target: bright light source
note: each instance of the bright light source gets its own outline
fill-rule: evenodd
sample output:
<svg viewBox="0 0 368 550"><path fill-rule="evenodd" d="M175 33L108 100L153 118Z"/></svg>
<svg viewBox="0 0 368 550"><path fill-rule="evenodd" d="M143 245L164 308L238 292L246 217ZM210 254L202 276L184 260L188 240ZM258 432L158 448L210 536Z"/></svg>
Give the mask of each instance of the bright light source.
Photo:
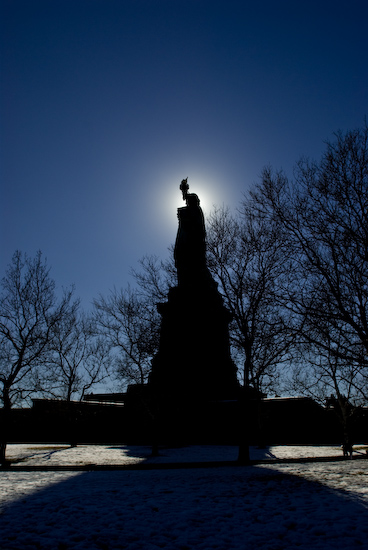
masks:
<svg viewBox="0 0 368 550"><path fill-rule="evenodd" d="M209 215L215 206L230 205L233 203L229 183L219 174L214 175L199 169L177 168L167 167L167 170L163 170L155 175L155 181L152 183L149 201L150 207L149 216L152 229L162 241L173 243L176 236L178 224L177 213L177 209L186 205L179 187L182 180L188 177L189 193L193 193L197 194L200 200L200 205L205 216Z"/></svg>
<svg viewBox="0 0 368 550"><path fill-rule="evenodd" d="M220 205L226 202L226 189L221 189L219 181L214 181L209 178L202 177L193 175L193 177L188 175L189 193L197 194L200 200L200 205L205 214L209 214L213 209L214 205ZM181 181L187 177L185 173L181 178L177 178L170 181L170 184L167 180L162 186L165 190L164 192L166 197L165 206L171 209L176 213L177 208L185 206L185 202L182 197L182 194L179 188Z"/></svg>

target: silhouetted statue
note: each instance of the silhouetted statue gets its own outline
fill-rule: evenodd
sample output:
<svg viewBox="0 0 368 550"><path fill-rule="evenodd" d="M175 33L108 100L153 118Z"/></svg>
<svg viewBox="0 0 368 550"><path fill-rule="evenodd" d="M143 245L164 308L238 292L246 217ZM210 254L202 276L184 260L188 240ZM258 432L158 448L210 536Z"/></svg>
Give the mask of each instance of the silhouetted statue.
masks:
<svg viewBox="0 0 368 550"><path fill-rule="evenodd" d="M179 226L174 251L175 267L176 265L179 285L187 285L191 286L195 285L202 284L206 281L210 281L211 277L208 271L206 263L206 236L204 218L199 199L197 195L192 193L188 193L189 187L186 179L181 182L180 189L186 202L186 206L178 209Z"/></svg>
<svg viewBox="0 0 368 550"><path fill-rule="evenodd" d="M206 236L204 219L198 196L188 192L189 186L185 178L180 186L186 206L178 209L179 224L174 252L175 263L177 270L178 286L170 289L167 302L158 305L158 309L162 317L159 350L153 361L150 382L155 393L162 401L167 400L177 403L181 401L191 402L231 399L237 394L238 386L235 366L231 360L228 327L231 317L224 304L206 264Z"/></svg>

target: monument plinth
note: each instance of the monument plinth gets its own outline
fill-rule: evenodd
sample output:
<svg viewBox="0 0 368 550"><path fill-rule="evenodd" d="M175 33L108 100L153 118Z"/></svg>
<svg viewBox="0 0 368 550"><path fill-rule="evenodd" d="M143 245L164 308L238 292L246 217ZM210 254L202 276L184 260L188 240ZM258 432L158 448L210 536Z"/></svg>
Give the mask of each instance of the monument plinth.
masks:
<svg viewBox="0 0 368 550"><path fill-rule="evenodd" d="M208 269L206 259L206 236L204 219L198 196L188 192L189 186L187 180L183 180L180 186L186 206L177 209L179 223L174 252L175 264L177 269L178 285L169 291L167 302L157 305L162 318L159 351L153 359L150 386L159 403L194 404L236 399L239 388L236 373L236 368L230 356L229 331L228 327L231 317L224 305L216 284Z"/></svg>

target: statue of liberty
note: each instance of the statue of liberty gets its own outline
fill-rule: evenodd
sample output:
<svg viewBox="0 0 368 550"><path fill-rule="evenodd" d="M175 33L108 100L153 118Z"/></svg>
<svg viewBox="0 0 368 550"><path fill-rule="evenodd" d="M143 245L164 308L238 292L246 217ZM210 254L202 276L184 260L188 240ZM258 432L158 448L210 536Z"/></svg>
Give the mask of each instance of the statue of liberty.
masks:
<svg viewBox="0 0 368 550"><path fill-rule="evenodd" d="M200 205L200 201L197 195L193 193L188 193L189 187L186 179L182 180L180 188L187 206L178 209L178 214L179 224L174 252L175 265L177 269L178 280L179 286L190 286L199 285L204 281L211 279L206 263L206 233L203 213Z"/></svg>

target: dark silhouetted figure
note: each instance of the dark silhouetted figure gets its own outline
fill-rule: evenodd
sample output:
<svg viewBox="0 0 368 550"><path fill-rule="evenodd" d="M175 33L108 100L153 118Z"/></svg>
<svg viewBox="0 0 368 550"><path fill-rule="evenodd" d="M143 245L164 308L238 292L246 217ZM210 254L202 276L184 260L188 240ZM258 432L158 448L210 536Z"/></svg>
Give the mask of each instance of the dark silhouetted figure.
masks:
<svg viewBox="0 0 368 550"><path fill-rule="evenodd" d="M215 285L206 266L206 236L204 218L199 199L197 195L188 193L189 186L187 180L183 180L180 186L187 206L178 209L179 226L175 245L174 254L175 264L177 269L178 283L181 288L196 287L206 285Z"/></svg>

